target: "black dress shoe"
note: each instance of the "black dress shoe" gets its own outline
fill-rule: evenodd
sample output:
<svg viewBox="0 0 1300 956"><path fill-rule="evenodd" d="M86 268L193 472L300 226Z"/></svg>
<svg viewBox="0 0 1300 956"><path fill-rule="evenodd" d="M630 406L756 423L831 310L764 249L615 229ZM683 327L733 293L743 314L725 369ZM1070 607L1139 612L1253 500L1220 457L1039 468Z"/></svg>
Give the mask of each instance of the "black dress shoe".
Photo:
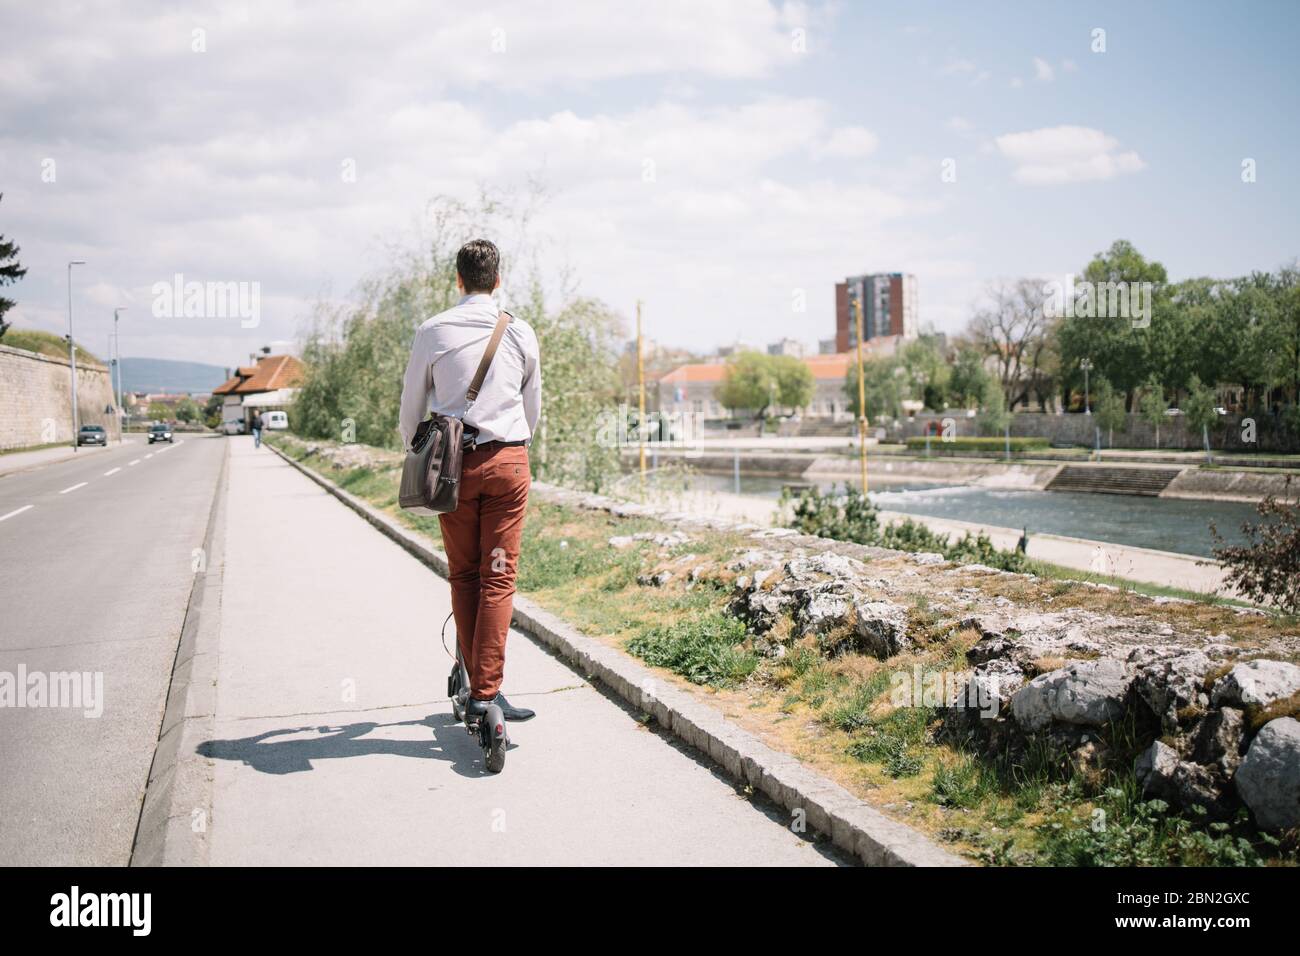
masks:
<svg viewBox="0 0 1300 956"><path fill-rule="evenodd" d="M488 706L494 703L500 707L507 722L521 722L529 720L536 716L534 710L512 706L501 692L492 700L482 700L475 698L470 698L467 704L466 712L467 716L481 717L485 714Z"/></svg>

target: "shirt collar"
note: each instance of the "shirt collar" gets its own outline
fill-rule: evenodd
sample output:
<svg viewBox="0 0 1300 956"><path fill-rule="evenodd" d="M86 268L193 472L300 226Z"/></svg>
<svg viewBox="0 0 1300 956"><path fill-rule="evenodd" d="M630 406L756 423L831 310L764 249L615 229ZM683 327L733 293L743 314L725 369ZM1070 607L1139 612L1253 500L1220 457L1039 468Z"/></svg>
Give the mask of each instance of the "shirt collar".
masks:
<svg viewBox="0 0 1300 956"><path fill-rule="evenodd" d="M487 302L492 302L492 295L489 293L474 293L462 297L458 304L461 305L476 303Z"/></svg>

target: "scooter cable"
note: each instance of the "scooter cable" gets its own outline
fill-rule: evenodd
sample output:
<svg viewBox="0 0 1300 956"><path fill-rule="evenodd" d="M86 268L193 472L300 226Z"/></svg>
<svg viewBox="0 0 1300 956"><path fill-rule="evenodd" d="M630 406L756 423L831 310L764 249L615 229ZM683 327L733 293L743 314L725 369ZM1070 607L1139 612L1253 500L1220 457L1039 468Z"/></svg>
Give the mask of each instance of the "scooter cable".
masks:
<svg viewBox="0 0 1300 956"><path fill-rule="evenodd" d="M449 613L442 626L441 633L441 642L445 653L454 661L456 660L455 656L451 654L447 647L445 637L445 631L447 623L451 620L454 612L449 612Z"/></svg>

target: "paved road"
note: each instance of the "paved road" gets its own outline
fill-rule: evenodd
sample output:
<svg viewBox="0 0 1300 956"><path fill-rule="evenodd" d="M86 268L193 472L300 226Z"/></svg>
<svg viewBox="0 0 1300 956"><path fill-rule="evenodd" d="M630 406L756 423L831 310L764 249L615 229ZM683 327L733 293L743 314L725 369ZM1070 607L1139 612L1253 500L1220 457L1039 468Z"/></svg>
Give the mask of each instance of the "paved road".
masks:
<svg viewBox="0 0 1300 956"><path fill-rule="evenodd" d="M450 609L447 583L271 453L241 438L232 440L226 515L215 730L199 750L215 758L209 857L211 864L464 864L833 865L844 861L790 832L785 817L742 796L709 766L652 731L520 632L510 636L505 691L540 712L536 721L512 727L513 746L502 775L485 774L477 745L451 720L444 682L450 663L438 641L438 629Z"/></svg>
<svg viewBox="0 0 1300 956"><path fill-rule="evenodd" d="M77 671L103 675L102 716L86 718L83 708L57 707L28 708L0 707L0 864L124 865L128 860L192 579L192 551L201 545L227 442L219 437L196 437L148 448L142 436L128 436L127 443L0 479L0 682L8 675Z"/></svg>

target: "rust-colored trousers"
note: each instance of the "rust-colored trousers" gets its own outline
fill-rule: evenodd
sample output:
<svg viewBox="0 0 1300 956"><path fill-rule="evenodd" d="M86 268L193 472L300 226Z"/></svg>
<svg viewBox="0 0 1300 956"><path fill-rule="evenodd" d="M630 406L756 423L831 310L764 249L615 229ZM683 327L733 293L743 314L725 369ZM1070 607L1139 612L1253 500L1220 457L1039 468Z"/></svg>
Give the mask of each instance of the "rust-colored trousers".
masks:
<svg viewBox="0 0 1300 956"><path fill-rule="evenodd" d="M470 677L472 697L491 700L499 692L503 678L507 634L511 619L518 558L530 483L528 451L527 446L490 446L464 455L457 510L439 515L444 548L448 558L453 611L459 648Z"/></svg>

